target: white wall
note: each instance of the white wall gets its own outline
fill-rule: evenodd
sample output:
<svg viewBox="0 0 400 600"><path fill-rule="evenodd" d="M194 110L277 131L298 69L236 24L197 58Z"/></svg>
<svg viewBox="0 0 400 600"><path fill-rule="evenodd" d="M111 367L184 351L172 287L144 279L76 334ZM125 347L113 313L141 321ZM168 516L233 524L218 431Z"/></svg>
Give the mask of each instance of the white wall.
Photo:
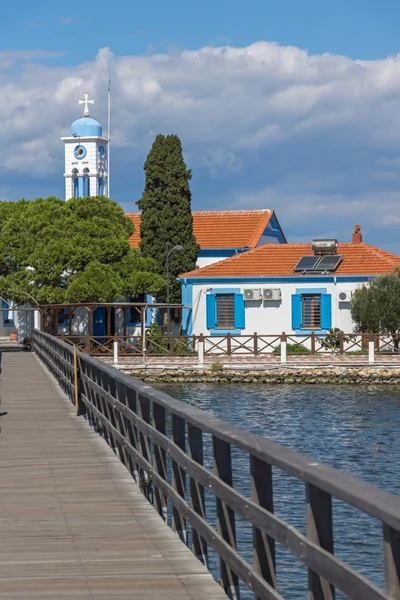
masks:
<svg viewBox="0 0 400 600"><path fill-rule="evenodd" d="M102 177L104 181L104 194L107 195L107 139L99 137L78 137L76 138L71 137L62 139L65 144L65 198L67 200L73 197L73 180L72 173L73 169L78 169L78 176L82 176L85 168L89 169L90 189L90 195L94 196L98 195L98 177ZM80 144L85 147L87 152L85 158L81 160L77 159L74 155L74 148ZM102 144L106 150L106 155L104 159L99 158L98 148Z"/></svg>
<svg viewBox="0 0 400 600"><path fill-rule="evenodd" d="M267 302L263 301L253 302L245 302L245 329L241 331L243 335L252 335L256 332L260 334L268 334L293 333L292 326L292 295L296 294L296 290L303 290L319 288L326 288L326 293L332 295L332 327L338 327L346 333L351 333L354 326L350 314L350 303L338 303L338 295L340 291L354 291L361 284L351 283L342 283L338 281L337 285L332 282L312 283L261 283L232 284L223 283L204 285L193 285L193 312L192 316L193 328L193 333L197 335L201 333L209 336L209 331L206 327L206 294L209 289L215 290L223 288L240 288L243 293L243 288L281 288L282 300L278 302Z"/></svg>

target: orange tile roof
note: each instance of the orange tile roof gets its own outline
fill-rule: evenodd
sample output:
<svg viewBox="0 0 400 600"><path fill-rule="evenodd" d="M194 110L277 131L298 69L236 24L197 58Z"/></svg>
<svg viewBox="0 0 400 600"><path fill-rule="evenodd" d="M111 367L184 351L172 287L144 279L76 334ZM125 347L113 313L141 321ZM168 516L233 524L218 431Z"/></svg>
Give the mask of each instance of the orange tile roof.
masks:
<svg viewBox="0 0 400 600"><path fill-rule="evenodd" d="M205 211L193 211L193 228L196 239L202 249L209 248L255 248L259 241L273 214L273 210L257 210ZM135 229L134 233L129 240L131 247L138 247L140 240L140 213L126 213L132 219Z"/></svg>
<svg viewBox="0 0 400 600"><path fill-rule="evenodd" d="M276 277L300 275L294 272L294 267L302 256L313 255L311 244L268 244L224 260L182 275L181 277ZM334 275L371 275L389 273L393 271L396 266L400 266L400 257L365 243L340 243L338 249L338 254L342 255L343 259Z"/></svg>

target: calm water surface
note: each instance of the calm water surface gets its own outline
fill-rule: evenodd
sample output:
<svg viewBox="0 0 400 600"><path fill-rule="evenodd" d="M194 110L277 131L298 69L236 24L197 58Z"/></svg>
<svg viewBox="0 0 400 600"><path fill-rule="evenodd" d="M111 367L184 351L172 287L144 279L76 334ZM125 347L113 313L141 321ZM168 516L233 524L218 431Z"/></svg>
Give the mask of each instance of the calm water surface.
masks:
<svg viewBox="0 0 400 600"><path fill-rule="evenodd" d="M158 387L172 396L194 405L211 414L257 434L264 436L356 476L395 494L400 494L400 387L360 386L251 385L175 384ZM382 587L384 587L381 524L334 499L334 520L335 554ZM305 519L304 484L274 469L274 498L276 514L306 533ZM278 591L289 600L307 598L307 571L283 549L277 547L277 563ZM240 451L234 451L234 486L248 495L250 487L248 457ZM252 533L247 523L239 519L237 523L238 550L252 564ZM210 522L215 525L215 510L212 495L206 498ZM210 468L212 464L210 443L207 443L205 462ZM218 570L218 559L211 554L211 568L215 574ZM254 596L243 590L242 599L252 598ZM337 598L345 598L340 593Z"/></svg>

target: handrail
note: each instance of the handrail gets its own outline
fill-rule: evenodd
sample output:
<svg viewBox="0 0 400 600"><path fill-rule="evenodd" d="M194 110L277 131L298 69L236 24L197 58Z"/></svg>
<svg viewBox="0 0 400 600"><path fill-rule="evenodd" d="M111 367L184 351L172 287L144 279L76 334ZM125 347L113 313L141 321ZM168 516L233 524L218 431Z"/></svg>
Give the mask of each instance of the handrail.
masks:
<svg viewBox="0 0 400 600"><path fill-rule="evenodd" d="M223 587L231 598L238 598L239 579L261 599L278 599L275 563L275 542L282 544L309 570L309 594L314 600L334 598L334 589L339 589L350 598L367 600L400 598L400 499L352 476L313 460L266 438L252 434L201 411L124 374L52 336L35 330L32 346L69 396L74 402L74 351L77 355L79 366L79 410L93 427L102 432L110 445L137 480L141 482L148 497L165 521L167 504L172 510L172 526L187 543L186 522L192 527L192 550L207 564L207 545L211 545L220 556L220 576ZM380 589L333 554L332 495L383 523L383 532L386 591ZM307 537L273 513L273 487L271 466L287 472L306 483ZM246 497L233 487L231 447L240 448L250 456L251 497ZM254 568L236 550L235 514L245 519L253 526ZM211 491L216 498L218 531L207 521L204 489ZM203 434L212 435L214 470L209 470L203 463L204 443ZM166 425L170 421L170 433ZM168 475L170 466L172 477Z"/></svg>

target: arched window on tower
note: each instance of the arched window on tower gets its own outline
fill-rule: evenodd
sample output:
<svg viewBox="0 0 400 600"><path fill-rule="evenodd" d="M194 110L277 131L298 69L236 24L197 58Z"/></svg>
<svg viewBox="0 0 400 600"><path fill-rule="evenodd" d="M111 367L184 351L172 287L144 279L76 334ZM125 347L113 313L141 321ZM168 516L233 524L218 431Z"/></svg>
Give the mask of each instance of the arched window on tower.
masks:
<svg viewBox="0 0 400 600"><path fill-rule="evenodd" d="M87 167L83 171L83 176L84 174L83 181L83 197L91 196L90 195L90 179L89 175L90 171Z"/></svg>
<svg viewBox="0 0 400 600"><path fill-rule="evenodd" d="M78 169L74 168L72 171L72 193L74 198L77 198L79 195L78 173Z"/></svg>
<svg viewBox="0 0 400 600"><path fill-rule="evenodd" d="M99 177L98 180L98 194L99 196L103 196L104 194L104 179L101 177Z"/></svg>

